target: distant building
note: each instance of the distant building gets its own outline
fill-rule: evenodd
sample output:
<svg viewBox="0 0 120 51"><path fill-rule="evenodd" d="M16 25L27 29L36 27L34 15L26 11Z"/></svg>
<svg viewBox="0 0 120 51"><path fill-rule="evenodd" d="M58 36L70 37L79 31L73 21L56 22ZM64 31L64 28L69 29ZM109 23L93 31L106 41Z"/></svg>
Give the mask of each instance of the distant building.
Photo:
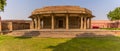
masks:
<svg viewBox="0 0 120 51"><path fill-rule="evenodd" d="M115 21L103 20L92 20L92 26L91 24L92 28L96 27L101 28L120 28L120 21Z"/></svg>
<svg viewBox="0 0 120 51"><path fill-rule="evenodd" d="M1 20L0 23L0 31L10 31L17 30L30 29L30 26L31 20Z"/></svg>

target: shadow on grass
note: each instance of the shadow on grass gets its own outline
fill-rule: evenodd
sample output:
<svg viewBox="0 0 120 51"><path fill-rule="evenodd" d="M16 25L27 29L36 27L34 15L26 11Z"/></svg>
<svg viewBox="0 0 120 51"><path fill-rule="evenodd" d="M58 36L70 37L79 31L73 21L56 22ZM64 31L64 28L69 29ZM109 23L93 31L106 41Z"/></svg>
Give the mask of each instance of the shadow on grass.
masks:
<svg viewBox="0 0 120 51"><path fill-rule="evenodd" d="M30 31L26 32L22 35L14 38L25 39L26 39L38 36L40 35L40 32L38 31Z"/></svg>
<svg viewBox="0 0 120 51"><path fill-rule="evenodd" d="M54 50L52 51L120 51L120 44L119 46L120 42L120 38L119 37L115 37L114 35L109 34L102 36L104 35L97 35L93 33L88 33L90 32L86 33L75 35L80 38L73 38L70 40L66 42L59 44L56 46L50 46L46 48L50 48Z"/></svg>
<svg viewBox="0 0 120 51"><path fill-rule="evenodd" d="M23 37L17 36L19 37L14 37L20 39L26 39L31 38L33 37Z"/></svg>

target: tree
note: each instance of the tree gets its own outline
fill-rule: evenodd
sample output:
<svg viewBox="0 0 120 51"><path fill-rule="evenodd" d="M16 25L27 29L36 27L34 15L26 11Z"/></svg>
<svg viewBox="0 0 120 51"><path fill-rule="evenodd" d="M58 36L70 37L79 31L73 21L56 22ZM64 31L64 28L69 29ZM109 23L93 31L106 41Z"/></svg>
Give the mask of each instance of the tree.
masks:
<svg viewBox="0 0 120 51"><path fill-rule="evenodd" d="M108 19L113 21L116 20L120 20L120 7L115 8L112 12L111 10L107 15Z"/></svg>
<svg viewBox="0 0 120 51"><path fill-rule="evenodd" d="M6 6L6 0L0 0L0 12L3 11L4 11L4 7Z"/></svg>

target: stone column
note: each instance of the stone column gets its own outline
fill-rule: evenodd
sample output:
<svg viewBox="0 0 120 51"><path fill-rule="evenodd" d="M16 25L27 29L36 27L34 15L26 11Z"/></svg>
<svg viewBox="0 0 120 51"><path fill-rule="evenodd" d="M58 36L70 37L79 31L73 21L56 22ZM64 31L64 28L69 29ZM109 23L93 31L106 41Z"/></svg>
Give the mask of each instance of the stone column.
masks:
<svg viewBox="0 0 120 51"><path fill-rule="evenodd" d="M52 15L51 22L52 22L51 27L52 30L54 30L54 15Z"/></svg>
<svg viewBox="0 0 120 51"><path fill-rule="evenodd" d="M0 33L2 36L2 27L1 16L0 19Z"/></svg>
<svg viewBox="0 0 120 51"><path fill-rule="evenodd" d="M9 31L13 31L14 27L13 29L13 23L11 22L9 22Z"/></svg>
<svg viewBox="0 0 120 51"><path fill-rule="evenodd" d="M83 29L83 17L81 17L80 23L81 21L80 29Z"/></svg>
<svg viewBox="0 0 120 51"><path fill-rule="evenodd" d="M0 32L2 32L2 24L0 19Z"/></svg>
<svg viewBox="0 0 120 51"><path fill-rule="evenodd" d="M91 18L89 18L89 29L93 28L91 26Z"/></svg>
<svg viewBox="0 0 120 51"><path fill-rule="evenodd" d="M35 28L36 30L38 25L36 24L38 24L37 21L37 16L35 19Z"/></svg>
<svg viewBox="0 0 120 51"><path fill-rule="evenodd" d="M35 30L36 27L35 28L36 24L35 26L36 21L35 23L35 17L33 20L34 25L33 25Z"/></svg>
<svg viewBox="0 0 120 51"><path fill-rule="evenodd" d="M70 16L66 15L66 29L69 29L69 18L68 17Z"/></svg>
<svg viewBox="0 0 120 51"><path fill-rule="evenodd" d="M40 26L41 22L41 19L39 15L38 20L38 29L41 29L41 24Z"/></svg>
<svg viewBox="0 0 120 51"><path fill-rule="evenodd" d="M87 20L87 29L91 28L90 27L90 26L89 23L90 25L89 19L88 17Z"/></svg>
<svg viewBox="0 0 120 51"><path fill-rule="evenodd" d="M86 24L87 20L86 22L86 16L84 19L84 29L86 29L87 25Z"/></svg>
<svg viewBox="0 0 120 51"><path fill-rule="evenodd" d="M30 29L34 29L35 25L34 27L34 18L32 18L32 22L30 24Z"/></svg>

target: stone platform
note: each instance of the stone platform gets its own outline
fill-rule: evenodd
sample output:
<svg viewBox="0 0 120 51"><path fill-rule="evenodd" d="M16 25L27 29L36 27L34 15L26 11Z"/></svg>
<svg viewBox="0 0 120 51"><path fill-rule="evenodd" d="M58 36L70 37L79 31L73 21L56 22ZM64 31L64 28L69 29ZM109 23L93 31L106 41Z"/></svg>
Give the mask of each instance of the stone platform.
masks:
<svg viewBox="0 0 120 51"><path fill-rule="evenodd" d="M17 30L7 33L6 35L14 36L18 36L29 37L44 37L57 38L69 38L82 37L98 37L111 36L120 36L120 30L101 30L95 29L89 30L91 29L87 30L76 30L78 29L72 30L74 29L70 30L59 29L53 30L45 29L43 30Z"/></svg>

